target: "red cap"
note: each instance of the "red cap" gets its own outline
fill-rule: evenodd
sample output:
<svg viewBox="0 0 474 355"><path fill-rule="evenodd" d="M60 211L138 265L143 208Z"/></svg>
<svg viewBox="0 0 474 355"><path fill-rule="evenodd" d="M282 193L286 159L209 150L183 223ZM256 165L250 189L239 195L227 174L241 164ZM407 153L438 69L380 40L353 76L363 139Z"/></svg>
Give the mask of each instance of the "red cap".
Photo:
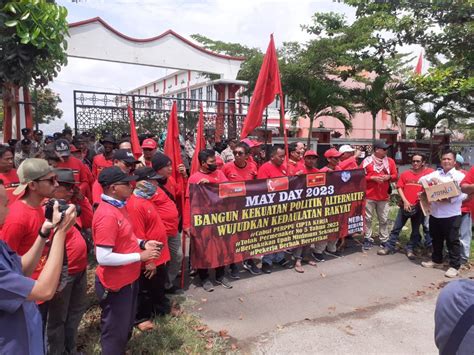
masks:
<svg viewBox="0 0 474 355"><path fill-rule="evenodd" d="M315 151L311 150L309 150L304 153L304 157L311 156L319 157L318 156L318 155Z"/></svg>
<svg viewBox="0 0 474 355"><path fill-rule="evenodd" d="M142 149L155 149L157 148L157 144L155 140L150 138L144 140L141 146Z"/></svg>
<svg viewBox="0 0 474 355"><path fill-rule="evenodd" d="M69 147L70 148L70 152L73 153L73 152L77 152L80 150L78 149L73 145L71 143Z"/></svg>
<svg viewBox="0 0 474 355"><path fill-rule="evenodd" d="M335 148L331 148L324 153L324 157L327 158L337 158L341 157L343 153L341 153L337 150Z"/></svg>

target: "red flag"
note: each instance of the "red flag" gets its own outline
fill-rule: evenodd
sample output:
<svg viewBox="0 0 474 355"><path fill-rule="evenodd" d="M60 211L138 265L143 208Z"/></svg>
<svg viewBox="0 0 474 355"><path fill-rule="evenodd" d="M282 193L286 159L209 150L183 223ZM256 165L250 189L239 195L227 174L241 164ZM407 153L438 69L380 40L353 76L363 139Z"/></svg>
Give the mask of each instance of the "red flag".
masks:
<svg viewBox="0 0 474 355"><path fill-rule="evenodd" d="M206 141L204 135L204 118L203 107L201 103L200 110L199 119L197 128L197 132L195 138L196 144L194 153L191 166L191 175L199 170L200 165L199 162L198 157L198 153L202 150L206 148Z"/></svg>
<svg viewBox="0 0 474 355"><path fill-rule="evenodd" d="M167 133L166 139L164 145L164 154L168 156L172 162L172 175L176 182L183 192L185 191L184 180L182 175L178 171L178 166L183 164L181 153L181 149L179 139L179 129L177 113L177 109L176 102L173 102L171 111L168 122ZM181 202L181 206L185 205ZM184 193L182 195L184 198Z"/></svg>
<svg viewBox="0 0 474 355"><path fill-rule="evenodd" d="M274 42L273 35L271 35L270 42L265 55L251 100L241 134L241 139L245 138L257 127L261 126L263 112L266 107L274 101L276 95L279 94L282 99L282 92L278 62Z"/></svg>
<svg viewBox="0 0 474 355"><path fill-rule="evenodd" d="M423 52L420 52L420 53L417 64L414 71L416 73L414 74L420 75L422 74L423 56Z"/></svg>
<svg viewBox="0 0 474 355"><path fill-rule="evenodd" d="M135 122L132 109L130 105L128 105L128 112L130 124L130 132L132 151L132 152L137 160L142 154L142 151L140 147L140 144L138 136L136 129Z"/></svg>

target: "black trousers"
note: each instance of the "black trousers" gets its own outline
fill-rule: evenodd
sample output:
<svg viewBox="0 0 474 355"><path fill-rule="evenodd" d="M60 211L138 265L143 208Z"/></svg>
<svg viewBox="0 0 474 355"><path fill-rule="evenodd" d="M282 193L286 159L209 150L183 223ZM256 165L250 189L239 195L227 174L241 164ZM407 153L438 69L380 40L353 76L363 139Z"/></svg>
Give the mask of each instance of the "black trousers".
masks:
<svg viewBox="0 0 474 355"><path fill-rule="evenodd" d="M430 215L429 223L429 227L433 245L432 261L436 263L443 263L443 250L445 240L448 251L449 261L449 265L458 270L460 266L460 253L461 247L459 237L459 232L462 216L457 216L445 218L437 218Z"/></svg>
<svg viewBox="0 0 474 355"><path fill-rule="evenodd" d="M205 281L208 279L209 279L209 269L198 269L197 271L200 279L204 282ZM216 280L220 280L224 277L225 273L225 266L220 267L216 268L215 269L215 278Z"/></svg>
<svg viewBox="0 0 474 355"><path fill-rule="evenodd" d="M101 346L103 355L118 355L125 354L127 343L131 335L136 312L138 289L138 280L132 283L123 287L117 292L108 292L96 276L95 286L96 290L96 294L100 301L100 306L102 310L101 315Z"/></svg>
<svg viewBox="0 0 474 355"><path fill-rule="evenodd" d="M142 272L139 281L138 303L137 312L135 319L135 323L137 324L153 318L155 314L163 315L169 313L170 309L169 302L165 295L165 284L167 280L167 269L165 263L156 267L156 274L150 279L146 278Z"/></svg>

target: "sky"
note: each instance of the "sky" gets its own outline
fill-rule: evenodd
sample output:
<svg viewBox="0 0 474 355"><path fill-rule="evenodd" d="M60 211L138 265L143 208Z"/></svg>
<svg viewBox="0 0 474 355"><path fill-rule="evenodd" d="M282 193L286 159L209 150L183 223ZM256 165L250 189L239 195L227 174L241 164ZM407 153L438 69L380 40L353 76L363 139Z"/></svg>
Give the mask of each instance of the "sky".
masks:
<svg viewBox="0 0 474 355"><path fill-rule="evenodd" d="M268 45L269 35L273 33L277 47L287 41L305 42L311 38L301 29L301 25L310 23L312 15L316 12L327 12L331 11L345 14L350 22L356 15L353 9L343 4L329 0L268 1L258 0L241 0L237 1L219 0L195 1L179 0L82 0L78 2L60 0L56 2L68 9L68 23L75 22L95 17L100 17L117 30L129 36L137 38L150 38L171 29L189 40L191 34L199 33L212 39L228 42L236 42L265 50ZM63 118L41 127L47 134L60 130L64 127L64 122L74 126L73 90L83 90L113 92L125 92L131 89L159 78L171 72L170 69L153 68L75 58L69 58L67 66L63 67L58 76L49 85L62 99L60 106L64 113Z"/></svg>

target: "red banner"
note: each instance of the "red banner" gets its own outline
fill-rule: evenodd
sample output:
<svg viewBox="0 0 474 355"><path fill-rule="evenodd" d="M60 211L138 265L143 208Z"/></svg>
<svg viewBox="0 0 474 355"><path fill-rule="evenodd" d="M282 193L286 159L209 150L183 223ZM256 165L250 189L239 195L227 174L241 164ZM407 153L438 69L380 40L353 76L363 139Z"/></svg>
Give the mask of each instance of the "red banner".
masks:
<svg viewBox="0 0 474 355"><path fill-rule="evenodd" d="M193 268L212 268L239 262L253 257L323 241L329 238L334 239L344 237L350 234L363 231L364 223L364 212L366 184L364 170L339 171L270 179L216 184L190 184L191 215L192 221L192 248L191 255Z"/></svg>

